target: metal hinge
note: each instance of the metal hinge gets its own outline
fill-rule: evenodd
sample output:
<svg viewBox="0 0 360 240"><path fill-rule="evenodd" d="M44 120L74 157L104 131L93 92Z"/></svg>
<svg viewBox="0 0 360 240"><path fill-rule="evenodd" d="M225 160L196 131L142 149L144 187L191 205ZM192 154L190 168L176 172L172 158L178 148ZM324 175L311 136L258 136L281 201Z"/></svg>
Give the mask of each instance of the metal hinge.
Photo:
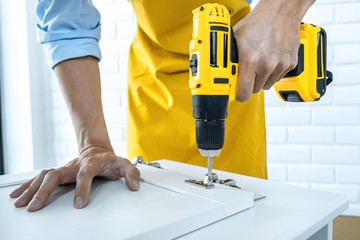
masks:
<svg viewBox="0 0 360 240"><path fill-rule="evenodd" d="M140 156L136 156L136 158L135 156L131 162L135 167L138 164L148 165L149 166L158 168L162 169L162 166L161 168L160 163L156 162L145 162L144 158Z"/></svg>
<svg viewBox="0 0 360 240"><path fill-rule="evenodd" d="M208 185L209 180L211 180L213 184L214 183L220 184L235 188L241 189L240 187L236 185L236 181L232 179L225 179L223 180L218 178L218 176L216 173L212 173L210 177L209 177L207 173L203 181L199 181L194 179L190 179L183 181L186 183L201 187L208 189L210 189L214 188L214 184Z"/></svg>

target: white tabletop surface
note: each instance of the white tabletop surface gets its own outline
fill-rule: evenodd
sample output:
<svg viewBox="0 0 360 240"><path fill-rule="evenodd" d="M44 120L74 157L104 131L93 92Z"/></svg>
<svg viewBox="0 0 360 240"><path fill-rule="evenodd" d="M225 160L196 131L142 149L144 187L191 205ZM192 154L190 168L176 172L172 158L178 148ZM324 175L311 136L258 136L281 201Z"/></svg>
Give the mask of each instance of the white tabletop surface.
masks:
<svg viewBox="0 0 360 240"><path fill-rule="evenodd" d="M159 218L159 208L161 208L161 201L169 203L173 198L174 215L187 213L191 208L176 208L178 202L177 193L173 193L149 184L141 183L141 190L137 192L128 191L125 186L123 180L115 181L96 180L92 188L89 206L81 210L73 209L73 202L74 186L61 187L51 198L48 205L42 210L34 213L29 213L23 208L13 208L13 199L8 198L8 193L17 186L1 186L1 184L15 182L17 178L13 176L0 176L0 239L22 239L32 233L30 239L65 239L99 239L121 239L127 236L126 233L137 232L137 224L145 225L151 228L156 223L168 220ZM335 194L318 191L219 171L215 171L222 178L234 178L239 186L248 191L263 194L266 198L255 202L255 206L251 208L189 233L185 230L181 239L302 239L306 239L331 221L345 210L348 204L344 197ZM182 172L186 172L190 169L188 165L165 160L160 161L163 168L177 169ZM193 219L189 218L185 225L190 224L196 225L207 215ZM202 168L196 167L194 172L207 172ZM34 173L28 173L20 178L27 178ZM157 234L161 238L161 231L153 229ZM209 202L204 208L211 207ZM152 218L144 217L145 213ZM47 216L45 223L43 217ZM192 210L191 214L197 212Z"/></svg>

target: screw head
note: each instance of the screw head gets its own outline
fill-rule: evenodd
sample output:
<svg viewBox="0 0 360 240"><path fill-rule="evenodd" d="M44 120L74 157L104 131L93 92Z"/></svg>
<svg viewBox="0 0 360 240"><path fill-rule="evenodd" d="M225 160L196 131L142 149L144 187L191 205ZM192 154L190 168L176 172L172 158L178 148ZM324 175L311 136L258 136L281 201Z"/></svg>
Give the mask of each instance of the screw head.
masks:
<svg viewBox="0 0 360 240"><path fill-rule="evenodd" d="M200 8L200 11L203 11L204 9L204 7L202 5Z"/></svg>
<svg viewBox="0 0 360 240"><path fill-rule="evenodd" d="M196 88L200 88L201 84L197 84L196 87Z"/></svg>
<svg viewBox="0 0 360 240"><path fill-rule="evenodd" d="M203 42L200 40L198 40L198 43L201 44Z"/></svg>
<svg viewBox="0 0 360 240"><path fill-rule="evenodd" d="M229 14L231 14L231 10L228 10Z"/></svg>

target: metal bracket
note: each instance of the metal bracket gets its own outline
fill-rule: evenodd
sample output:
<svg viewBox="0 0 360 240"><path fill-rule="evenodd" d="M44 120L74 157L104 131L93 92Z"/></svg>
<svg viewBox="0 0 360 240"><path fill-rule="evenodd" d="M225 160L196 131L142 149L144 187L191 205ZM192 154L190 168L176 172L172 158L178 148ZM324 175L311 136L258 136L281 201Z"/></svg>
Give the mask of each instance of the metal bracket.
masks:
<svg viewBox="0 0 360 240"><path fill-rule="evenodd" d="M148 165L149 166L162 169L161 165L159 164L161 163L155 162L145 162L144 158L140 156L135 156L131 162L135 167L138 164Z"/></svg>
<svg viewBox="0 0 360 240"><path fill-rule="evenodd" d="M206 175L203 181L199 181L194 179L188 179L184 181L184 182L189 184L207 189L211 189L215 187L213 183L221 184L224 185L235 188L241 189L241 188L237 186L235 180L231 179L225 179L223 180L218 178L218 175L215 173L211 173L211 175L206 174ZM162 169L160 163L156 162L146 162L143 157L139 156L135 156L131 162L135 167L138 164L140 164ZM208 183L211 182L211 184Z"/></svg>
<svg viewBox="0 0 360 240"><path fill-rule="evenodd" d="M236 185L236 181L232 179L225 179L223 180L218 178L218 176L216 173L212 173L209 177L207 173L203 181L199 181L192 179L185 180L184 182L190 184L208 189L210 189L214 188L214 185L212 184L207 184L211 181L213 183L222 184L231 187L239 189L241 189L240 187Z"/></svg>
<svg viewBox="0 0 360 240"><path fill-rule="evenodd" d="M189 180L185 180L184 182L190 184L200 187L208 189L210 189L214 188L214 185L209 185L206 183L203 182L205 181L198 181L194 179L187 179Z"/></svg>

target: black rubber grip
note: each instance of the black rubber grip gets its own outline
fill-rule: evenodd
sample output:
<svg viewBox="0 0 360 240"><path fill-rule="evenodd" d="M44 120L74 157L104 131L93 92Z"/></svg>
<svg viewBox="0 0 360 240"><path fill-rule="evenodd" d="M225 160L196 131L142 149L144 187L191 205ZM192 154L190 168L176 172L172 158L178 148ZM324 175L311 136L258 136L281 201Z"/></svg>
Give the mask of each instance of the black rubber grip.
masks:
<svg viewBox="0 0 360 240"><path fill-rule="evenodd" d="M299 93L296 91L279 91L280 96L282 97L284 101L295 102L304 102L304 101L301 97Z"/></svg>
<svg viewBox="0 0 360 240"><path fill-rule="evenodd" d="M231 26L230 47L230 61L233 63L237 63L239 62L238 57L238 53L236 41L234 35L233 29Z"/></svg>
<svg viewBox="0 0 360 240"><path fill-rule="evenodd" d="M296 67L287 73L284 77L284 78L288 78L297 76L301 74L304 70L304 45L302 44L300 44L300 46L298 50L298 62Z"/></svg>

